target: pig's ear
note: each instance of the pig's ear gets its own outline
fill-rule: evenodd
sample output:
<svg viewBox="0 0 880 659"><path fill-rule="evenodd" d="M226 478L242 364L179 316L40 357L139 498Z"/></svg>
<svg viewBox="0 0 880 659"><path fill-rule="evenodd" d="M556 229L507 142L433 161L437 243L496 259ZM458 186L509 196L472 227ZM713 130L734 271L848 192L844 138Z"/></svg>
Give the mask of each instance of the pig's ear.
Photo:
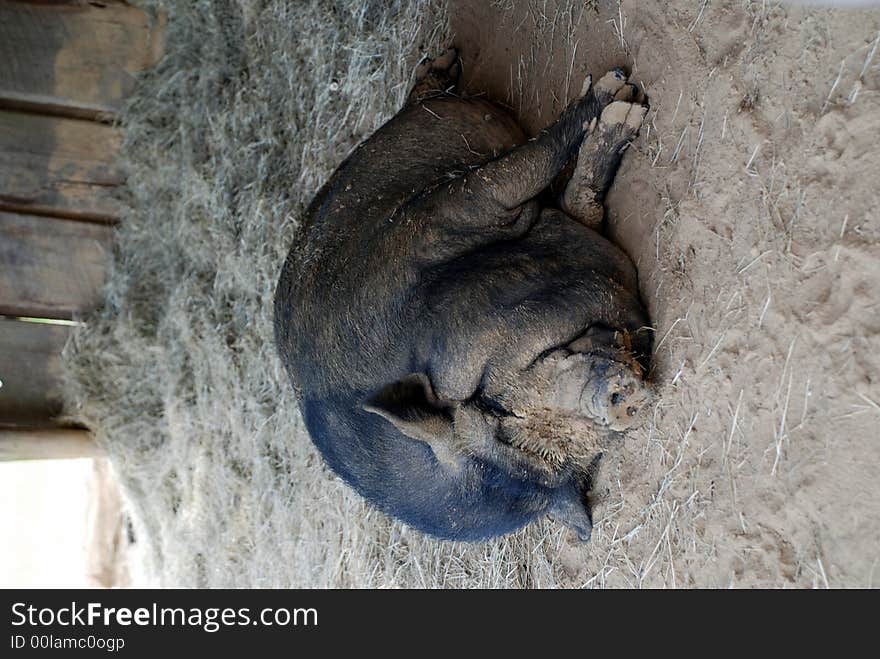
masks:
<svg viewBox="0 0 880 659"><path fill-rule="evenodd" d="M569 483L567 487L561 487L557 489L548 512L551 518L575 531L579 539L583 542L588 542L591 536L592 526L592 517L590 513L588 500L585 492L576 483Z"/></svg>
<svg viewBox="0 0 880 659"><path fill-rule="evenodd" d="M406 376L400 380L384 386L370 396L361 407L366 411L377 414L387 420L406 436L425 442L430 446L439 460L443 462L456 463L457 459L453 450L453 425L452 408L438 399L427 376L421 373L414 373Z"/></svg>

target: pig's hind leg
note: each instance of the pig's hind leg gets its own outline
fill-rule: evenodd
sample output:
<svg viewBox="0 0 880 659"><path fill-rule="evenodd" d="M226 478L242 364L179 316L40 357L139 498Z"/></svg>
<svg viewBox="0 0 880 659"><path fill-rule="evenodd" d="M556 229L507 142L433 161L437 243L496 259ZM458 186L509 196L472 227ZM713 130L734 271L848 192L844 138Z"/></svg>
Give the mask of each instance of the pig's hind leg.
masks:
<svg viewBox="0 0 880 659"><path fill-rule="evenodd" d="M406 103L408 106L436 97L455 91L461 71L461 66L458 51L454 48L449 48L441 55L434 59L425 59L415 70L415 81Z"/></svg>
<svg viewBox="0 0 880 659"><path fill-rule="evenodd" d="M627 77L622 69L614 69L606 74L593 86L591 76L585 80L580 97L569 105L555 124L544 130L534 139L514 149L507 154L486 164L468 176L468 183L489 196L495 203L508 210L516 209L548 187L575 154L582 141L587 130L621 91L635 86L627 83Z"/></svg>
<svg viewBox="0 0 880 659"><path fill-rule="evenodd" d="M636 136L648 109L646 105L634 101L639 92L634 85L627 85L619 90L613 102L606 106L598 120L593 120L587 130L587 134L580 147L574 172L566 187L561 200L561 206L565 212L587 226L597 230L601 228L604 214L603 203L620 163L625 150Z"/></svg>

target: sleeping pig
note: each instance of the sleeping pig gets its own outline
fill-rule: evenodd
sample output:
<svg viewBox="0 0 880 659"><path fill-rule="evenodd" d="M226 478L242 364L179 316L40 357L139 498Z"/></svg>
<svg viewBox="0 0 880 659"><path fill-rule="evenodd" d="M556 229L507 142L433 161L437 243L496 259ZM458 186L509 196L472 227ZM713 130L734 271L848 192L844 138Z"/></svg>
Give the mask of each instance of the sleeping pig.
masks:
<svg viewBox="0 0 880 659"><path fill-rule="evenodd" d="M636 270L626 255L601 235L603 200L626 147L635 137L647 109L621 69L609 72L593 85L588 77L581 96L569 105L555 124L530 141L508 113L493 103L454 92L459 68L455 51L420 66L414 88L404 108L350 155L314 197L281 273L274 300L276 345L297 394L309 434L331 468L366 499L391 516L437 538L474 541L505 534L548 514L588 540L592 526L587 497L601 450L635 421L650 397L645 371L651 344L648 318L639 296Z"/></svg>

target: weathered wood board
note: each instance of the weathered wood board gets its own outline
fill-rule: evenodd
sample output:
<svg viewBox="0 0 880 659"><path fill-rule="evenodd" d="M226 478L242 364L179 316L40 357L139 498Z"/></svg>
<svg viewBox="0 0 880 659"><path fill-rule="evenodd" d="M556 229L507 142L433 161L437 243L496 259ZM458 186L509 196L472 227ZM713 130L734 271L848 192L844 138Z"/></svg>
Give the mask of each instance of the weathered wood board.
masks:
<svg viewBox="0 0 880 659"><path fill-rule="evenodd" d="M6 0L0 3L0 104L10 107L26 108L68 116L79 116L93 119L117 112L135 83L134 74L149 68L157 62L161 53L163 30L161 25L152 25L149 17L144 11L117 1L90 2L75 0L36 3Z"/></svg>
<svg viewBox="0 0 880 659"><path fill-rule="evenodd" d="M134 85L136 75L158 63L163 47L164 17L153 21L150 14L119 0L0 0L0 383L0 428L31 428L29 432L0 430L0 458L51 457L93 451L86 431L38 430L55 424L61 411L61 352L71 330L70 326L13 320L13 315L64 320L100 305L111 243L111 226L121 215L117 192L125 179L116 159L122 136L110 123Z"/></svg>
<svg viewBox="0 0 880 659"><path fill-rule="evenodd" d="M115 162L120 140L119 131L107 125L83 120L44 116L18 112L0 111L0 208L52 215L110 221L117 219L121 208L114 189L124 182L124 175Z"/></svg>
<svg viewBox="0 0 880 659"><path fill-rule="evenodd" d="M88 458L100 457L102 453L94 441L90 432L78 429L0 429L0 461L19 460Z"/></svg>
<svg viewBox="0 0 880 659"><path fill-rule="evenodd" d="M71 318L74 312L81 312L100 307L103 298L102 292L112 240L112 228L108 225L10 213L0 211L0 314L8 316L27 316L43 318Z"/></svg>
<svg viewBox="0 0 880 659"><path fill-rule="evenodd" d="M5 319L0 319L0 419L1 425L44 425L61 412L62 400L60 383L61 367L60 354L69 335L70 327Z"/></svg>

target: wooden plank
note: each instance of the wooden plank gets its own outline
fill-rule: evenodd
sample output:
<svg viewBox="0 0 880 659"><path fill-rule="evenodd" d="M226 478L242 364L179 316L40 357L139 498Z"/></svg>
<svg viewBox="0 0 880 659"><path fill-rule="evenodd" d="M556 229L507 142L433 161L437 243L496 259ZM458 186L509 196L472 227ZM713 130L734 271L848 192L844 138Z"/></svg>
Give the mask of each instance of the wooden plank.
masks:
<svg viewBox="0 0 880 659"><path fill-rule="evenodd" d="M92 458L101 457L103 454L95 443L89 431L77 429L34 429L20 430L0 429L0 462L14 460L59 459Z"/></svg>
<svg viewBox="0 0 880 659"><path fill-rule="evenodd" d="M5 319L0 319L0 419L0 424L21 426L34 425L45 426L62 411L62 398L60 382L61 366L60 354L69 335L70 327Z"/></svg>
<svg viewBox="0 0 880 659"><path fill-rule="evenodd" d="M134 75L154 65L161 56L163 31L161 25L152 26L149 16L142 10L117 1L93 2L75 0L47 3L36 3L6 0L0 3L0 103L7 107L26 108L94 119L117 112L135 83Z"/></svg>
<svg viewBox="0 0 880 659"><path fill-rule="evenodd" d="M124 176L116 161L121 137L117 130L107 125L82 120L34 115L20 112L0 111L0 208L67 217L111 221L119 217L120 207L115 188L124 182Z"/></svg>
<svg viewBox="0 0 880 659"><path fill-rule="evenodd" d="M87 531L86 548L86 573L90 583L94 587L109 588L131 587L131 578L128 564L130 546L132 542L129 535L129 522L123 501L123 497L119 483L108 460L103 458L93 460L93 477L90 484L90 493L86 524Z"/></svg>
<svg viewBox="0 0 880 659"><path fill-rule="evenodd" d="M104 284L112 237L112 227L100 224L9 213L0 211L0 314L7 316L22 316L69 319L74 313L93 309L102 305Z"/></svg>

